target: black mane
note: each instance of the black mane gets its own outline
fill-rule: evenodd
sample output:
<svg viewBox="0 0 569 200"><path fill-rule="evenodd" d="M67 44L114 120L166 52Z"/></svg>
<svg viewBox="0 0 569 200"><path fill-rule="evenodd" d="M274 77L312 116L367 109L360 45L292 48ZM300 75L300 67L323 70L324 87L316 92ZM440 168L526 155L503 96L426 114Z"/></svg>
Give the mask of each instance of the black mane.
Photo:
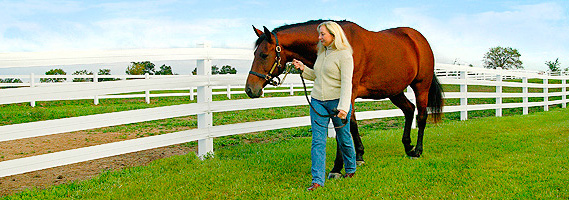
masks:
<svg viewBox="0 0 569 200"><path fill-rule="evenodd" d="M318 20L310 20L310 21L293 24L286 24L282 26L276 28L271 32L277 33L280 31L285 30L291 28L302 26L311 25L320 24L327 21L333 21L339 23L346 22L350 22L346 20L337 21L335 20L324 20L320 19ZM265 35L261 35L257 40L255 43L255 47L259 46L265 39L266 38Z"/></svg>

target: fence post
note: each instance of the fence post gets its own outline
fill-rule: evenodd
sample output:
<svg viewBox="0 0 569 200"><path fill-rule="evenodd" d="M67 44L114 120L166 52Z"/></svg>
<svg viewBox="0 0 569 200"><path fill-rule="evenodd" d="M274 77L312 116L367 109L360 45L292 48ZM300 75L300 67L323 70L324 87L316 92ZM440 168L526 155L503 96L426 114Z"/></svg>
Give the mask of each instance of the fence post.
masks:
<svg viewBox="0 0 569 200"><path fill-rule="evenodd" d="M523 89L522 87L523 97L523 114L526 115L529 113L529 94L528 83L528 79L527 75L522 78Z"/></svg>
<svg viewBox="0 0 569 200"><path fill-rule="evenodd" d="M35 80L34 73L31 73L30 76L30 86L31 88L35 87ZM31 107L35 107L36 103L35 101L31 101L30 104Z"/></svg>
<svg viewBox="0 0 569 200"><path fill-rule="evenodd" d="M209 131L209 129L212 125L212 114L209 108L209 104L212 100L212 89L208 80L208 84L197 88L197 103L202 103L207 104L208 108L206 112L198 115L198 129L206 129ZM208 134L207 138L198 140L198 157L204 159L208 157L213 155L213 137L212 139L209 133ZM204 59L197 60L197 74L202 75L211 76L211 69L212 63L209 55ZM206 52L209 47L210 49L210 44L206 43L202 44L199 44L198 47L203 47Z"/></svg>
<svg viewBox="0 0 569 200"><path fill-rule="evenodd" d="M462 79L464 83L460 84L460 90L461 96L460 100L461 110L461 120L467 120L468 118L468 109L467 104L468 106L467 87L467 72L465 71L460 71L459 74L460 79Z"/></svg>
<svg viewBox="0 0 569 200"><path fill-rule="evenodd" d="M95 84L98 83L98 74L96 73L94 73L93 78L94 76L93 81ZM98 105L99 104L99 100L98 95L95 95L94 98L94 105Z"/></svg>
<svg viewBox="0 0 569 200"><path fill-rule="evenodd" d="M193 101L194 99L194 94L195 96L194 92L194 88L192 87L190 87L190 101Z"/></svg>
<svg viewBox="0 0 569 200"><path fill-rule="evenodd" d="M543 111L549 111L549 77L545 77L543 80ZM549 76L549 73L547 73L547 76Z"/></svg>
<svg viewBox="0 0 569 200"><path fill-rule="evenodd" d="M496 86L496 95L497 93L496 102L496 107L497 105L496 112L496 117L501 117L502 115L502 93L503 89L502 74L502 69L503 68L499 67L496 69L498 70L498 74L496 76L497 85Z"/></svg>
<svg viewBox="0 0 569 200"><path fill-rule="evenodd" d="M336 134L332 120L330 120L328 125L327 128L327 136L330 138L336 138Z"/></svg>
<svg viewBox="0 0 569 200"><path fill-rule="evenodd" d="M566 99L567 93L567 89L566 91L567 83L567 79L565 76L563 80L562 78L562 108L566 108L567 102L567 97Z"/></svg>
<svg viewBox="0 0 569 200"><path fill-rule="evenodd" d="M145 100L147 104L150 104L150 94L149 90L146 90L145 93ZM149 74L147 73L145 73L145 80L148 80L149 78Z"/></svg>
<svg viewBox="0 0 569 200"><path fill-rule="evenodd" d="M231 99L231 85L227 85L227 98L230 99Z"/></svg>
<svg viewBox="0 0 569 200"><path fill-rule="evenodd" d="M293 96L294 94L294 83L290 83L290 96Z"/></svg>

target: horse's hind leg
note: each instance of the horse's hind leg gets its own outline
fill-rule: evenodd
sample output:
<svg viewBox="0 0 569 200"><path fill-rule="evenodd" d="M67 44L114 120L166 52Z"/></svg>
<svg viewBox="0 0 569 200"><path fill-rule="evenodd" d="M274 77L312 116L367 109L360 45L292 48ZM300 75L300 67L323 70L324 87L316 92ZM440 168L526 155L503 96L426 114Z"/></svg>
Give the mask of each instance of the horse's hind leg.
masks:
<svg viewBox="0 0 569 200"><path fill-rule="evenodd" d="M364 147L360 136L354 111L352 111L351 119L350 124L350 130L354 144L356 155L356 161L358 165L360 165L364 163L363 157L364 151Z"/></svg>
<svg viewBox="0 0 569 200"><path fill-rule="evenodd" d="M414 157L420 157L422 153L423 149L423 138L427 120L428 114L427 110L429 98L429 90L430 84L424 85L426 84L418 84L411 87L414 89L415 93L417 108L417 129L418 127L417 143L416 147L409 152L407 152L408 155Z"/></svg>
<svg viewBox="0 0 569 200"><path fill-rule="evenodd" d="M406 154L409 156L416 157L413 153L414 146L412 145L411 144L410 132L411 132L414 115L414 113L415 107L403 93L400 93L400 94L390 97L390 100L399 108L403 111L405 118L405 123L404 132L402 138L402 142L404 146Z"/></svg>
<svg viewBox="0 0 569 200"><path fill-rule="evenodd" d="M338 142L338 138L336 138L337 145L336 152L336 157L334 161L334 165L332 169L329 174L328 179L330 179L341 178L342 174L341 175L341 171L343 168L343 159L341 150Z"/></svg>

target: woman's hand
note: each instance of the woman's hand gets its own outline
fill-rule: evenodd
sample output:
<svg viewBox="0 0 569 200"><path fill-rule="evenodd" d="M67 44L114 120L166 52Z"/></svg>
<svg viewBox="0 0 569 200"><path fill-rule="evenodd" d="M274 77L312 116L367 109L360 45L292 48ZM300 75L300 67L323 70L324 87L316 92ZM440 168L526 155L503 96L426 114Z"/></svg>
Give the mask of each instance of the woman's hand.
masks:
<svg viewBox="0 0 569 200"><path fill-rule="evenodd" d="M301 69L299 70L304 71L305 66L301 61L294 59L293 58L293 62L292 62L296 69Z"/></svg>
<svg viewBox="0 0 569 200"><path fill-rule="evenodd" d="M347 112L343 110L340 109L338 114L337 117L339 117L341 119L346 119L347 115Z"/></svg>

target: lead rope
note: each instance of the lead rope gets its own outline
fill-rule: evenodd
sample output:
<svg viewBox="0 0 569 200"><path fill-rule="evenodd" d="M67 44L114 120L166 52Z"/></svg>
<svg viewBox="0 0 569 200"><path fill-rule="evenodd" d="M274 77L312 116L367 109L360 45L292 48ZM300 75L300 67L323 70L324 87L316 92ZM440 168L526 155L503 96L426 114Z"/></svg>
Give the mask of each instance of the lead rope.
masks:
<svg viewBox="0 0 569 200"><path fill-rule="evenodd" d="M307 89L302 73L298 74L300 75L302 82L304 90L304 95L310 107L318 116L323 117L335 117L340 112L335 108L332 110L333 114L323 115L317 112L312 105L311 102L308 97L307 93ZM341 128L342 128L347 125L348 121L346 117L345 119L341 119L343 125L342 125L338 127L333 127L338 129ZM324 126L320 124L316 121L314 121L315 123L316 124L322 127L327 128L329 127L325 126Z"/></svg>

